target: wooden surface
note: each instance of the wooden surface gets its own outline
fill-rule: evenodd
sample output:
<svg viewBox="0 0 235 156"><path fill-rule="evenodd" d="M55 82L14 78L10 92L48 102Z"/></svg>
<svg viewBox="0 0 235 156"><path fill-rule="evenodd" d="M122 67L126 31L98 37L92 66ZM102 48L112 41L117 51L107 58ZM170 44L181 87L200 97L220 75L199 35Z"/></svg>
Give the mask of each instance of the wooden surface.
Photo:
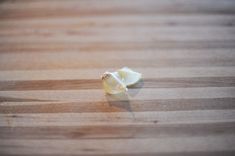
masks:
<svg viewBox="0 0 235 156"><path fill-rule="evenodd" d="M75 155L113 155L120 156L139 155L175 156L180 155L199 156L235 155L235 25L235 0L111 0L103 1L89 0L47 1L41 0L33 1L23 0L21 1L1 1L0 6L0 155L45 155L52 156ZM101 85L100 76L104 71L117 69L126 65L143 74L144 79L128 91L128 96L121 100L105 95Z"/></svg>

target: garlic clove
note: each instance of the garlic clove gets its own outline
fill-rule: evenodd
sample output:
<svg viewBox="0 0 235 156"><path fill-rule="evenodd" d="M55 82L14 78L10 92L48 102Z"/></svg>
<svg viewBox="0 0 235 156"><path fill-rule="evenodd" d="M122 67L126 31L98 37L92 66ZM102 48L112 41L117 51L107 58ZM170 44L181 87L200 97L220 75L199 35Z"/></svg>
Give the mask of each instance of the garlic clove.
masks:
<svg viewBox="0 0 235 156"><path fill-rule="evenodd" d="M120 77L122 82L127 86L129 86L133 85L139 81L142 77L142 74L134 71L132 69L125 67L123 68L118 70L117 72L119 76Z"/></svg>
<svg viewBox="0 0 235 156"><path fill-rule="evenodd" d="M121 93L127 91L126 85L122 82L118 74L117 73L105 72L102 76L102 84L104 89L106 93L112 94L116 94Z"/></svg>
<svg viewBox="0 0 235 156"><path fill-rule="evenodd" d="M118 70L114 72L105 72L102 76L102 84L104 89L106 93L111 94L115 94L122 93L127 91L127 86L129 86L133 85L139 81L142 77L142 76L140 73L136 72L129 68L125 67L123 68Z"/></svg>

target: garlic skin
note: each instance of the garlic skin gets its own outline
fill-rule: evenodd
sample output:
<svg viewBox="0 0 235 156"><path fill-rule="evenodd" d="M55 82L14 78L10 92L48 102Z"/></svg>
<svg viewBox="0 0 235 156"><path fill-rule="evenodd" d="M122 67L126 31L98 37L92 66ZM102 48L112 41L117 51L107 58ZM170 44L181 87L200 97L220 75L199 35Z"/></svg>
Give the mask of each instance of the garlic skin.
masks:
<svg viewBox="0 0 235 156"><path fill-rule="evenodd" d="M120 93L125 92L129 89L126 88L126 86L120 79L116 74L109 72L105 72L102 76L102 84L104 89L106 93L111 94L116 94Z"/></svg>
<svg viewBox="0 0 235 156"><path fill-rule="evenodd" d="M128 86L134 85L136 83L142 78L142 76L141 74L130 69L130 68L125 67L113 72L105 72L102 76L102 84L104 89L106 93L111 94L116 94L125 92L128 90L127 87Z"/></svg>
<svg viewBox="0 0 235 156"><path fill-rule="evenodd" d="M142 78L142 74L134 71L127 67L123 67L125 68L120 69L116 72L118 72L118 74L125 85L128 86L134 85L136 83Z"/></svg>

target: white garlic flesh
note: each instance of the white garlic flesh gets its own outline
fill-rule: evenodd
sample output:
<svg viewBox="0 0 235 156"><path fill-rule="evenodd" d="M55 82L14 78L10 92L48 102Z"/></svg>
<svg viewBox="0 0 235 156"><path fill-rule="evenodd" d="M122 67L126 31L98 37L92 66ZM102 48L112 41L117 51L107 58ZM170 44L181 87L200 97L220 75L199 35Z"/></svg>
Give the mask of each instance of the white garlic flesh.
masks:
<svg viewBox="0 0 235 156"><path fill-rule="evenodd" d="M106 93L111 94L116 94L125 92L128 90L127 87L128 86L134 85L136 83L140 80L142 76L141 74L130 69L130 68L125 67L121 69L120 69L115 72L105 72L102 76L102 84L104 89Z"/></svg>
<svg viewBox="0 0 235 156"><path fill-rule="evenodd" d="M127 91L126 85L113 73L107 72L105 72L102 76L102 84L104 89L106 93L112 94L116 94L121 93Z"/></svg>
<svg viewBox="0 0 235 156"><path fill-rule="evenodd" d="M121 69L120 69L117 71L121 79L126 86L129 86L133 85L138 82L141 78L142 77L141 73L136 72L130 69L130 68L125 67Z"/></svg>

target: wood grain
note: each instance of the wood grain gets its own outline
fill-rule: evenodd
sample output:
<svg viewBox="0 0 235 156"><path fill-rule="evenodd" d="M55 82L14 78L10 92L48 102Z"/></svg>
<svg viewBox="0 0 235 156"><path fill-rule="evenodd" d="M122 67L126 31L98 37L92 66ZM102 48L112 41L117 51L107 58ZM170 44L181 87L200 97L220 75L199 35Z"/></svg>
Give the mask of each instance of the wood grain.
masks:
<svg viewBox="0 0 235 156"><path fill-rule="evenodd" d="M61 0L9 1L0 1L0 155L7 156L19 155L52 156L77 155L124 156L176 156L180 155L197 156L235 155L235 7L235 0L134 0ZM143 74L143 80L130 88L127 95L117 97L103 94L100 77L103 72L116 70L126 65Z"/></svg>

